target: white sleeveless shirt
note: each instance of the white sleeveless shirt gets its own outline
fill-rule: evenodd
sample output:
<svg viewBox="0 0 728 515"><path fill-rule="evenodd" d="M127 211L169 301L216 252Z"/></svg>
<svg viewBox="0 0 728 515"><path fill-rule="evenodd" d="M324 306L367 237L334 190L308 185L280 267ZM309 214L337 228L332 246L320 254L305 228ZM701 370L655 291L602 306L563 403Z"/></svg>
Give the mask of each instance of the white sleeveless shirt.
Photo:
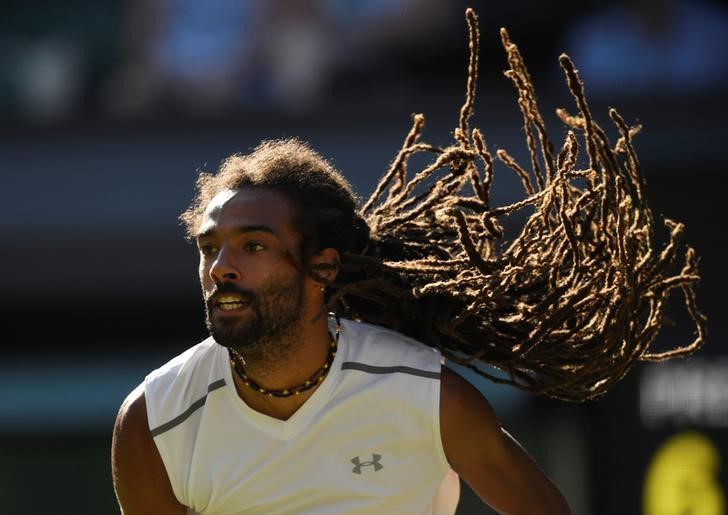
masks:
<svg viewBox="0 0 728 515"><path fill-rule="evenodd" d="M234 385L227 350L209 338L147 375L144 386L149 425L177 499L194 513L208 515L263 514L454 514L459 488L444 454L439 430L440 355L436 350L385 328L342 319L338 350L329 374L308 400L285 422L254 411L239 398Z"/></svg>

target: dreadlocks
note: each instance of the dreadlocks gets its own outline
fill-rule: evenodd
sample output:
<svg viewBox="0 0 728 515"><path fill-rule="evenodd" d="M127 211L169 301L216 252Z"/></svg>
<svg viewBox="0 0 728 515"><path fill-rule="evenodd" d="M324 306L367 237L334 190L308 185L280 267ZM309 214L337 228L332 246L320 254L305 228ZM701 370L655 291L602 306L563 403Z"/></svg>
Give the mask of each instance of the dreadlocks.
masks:
<svg viewBox="0 0 728 515"><path fill-rule="evenodd" d="M495 162L479 129L470 129L477 77L479 34L475 12L466 10L470 48L466 94L452 146L442 148L420 142L425 117L418 113L398 154L368 200L357 214L353 195L341 175L310 149L295 141L267 142L248 156L232 156L216 176L204 174L198 179L198 198L181 217L191 235L206 203L221 188L259 187L284 188L297 208L297 219L311 215L301 235L312 234L313 246L304 255L331 245L343 256L336 282L330 284L328 307L346 316L389 327L436 347L449 359L495 381L564 400L577 401L598 397L620 380L637 360L661 360L691 353L704 341L706 320L696 307L694 290L699 278L695 252L688 247L681 269L678 264L678 241L685 226L665 219L671 239L659 252L654 248L654 220L645 199L644 182L632 140L640 127L629 127L615 109L608 111L621 136L612 147L603 129L592 119L578 74L568 56L559 59L580 114L556 113L569 130L560 151L555 153L538 110L533 85L519 51L503 28L500 35L511 67L504 73L516 86L530 160L530 173L503 149L495 157L516 173L525 191L525 199L506 206L492 206L489 198ZM665 352L649 351L662 325L666 301L675 288L680 288L697 331L694 342ZM513 241L505 241L501 220L507 215L531 211ZM409 173L408 164L413 155L425 153L435 159L417 173ZM577 169L579 141L587 148L588 168ZM483 364L505 371L506 377L489 372Z"/></svg>
<svg viewBox="0 0 728 515"><path fill-rule="evenodd" d="M503 149L496 153L497 158L518 175L527 196L515 204L491 207L490 194L494 161L479 130L469 128L476 85L479 34L475 12L466 10L470 52L466 97L454 134L455 144L443 149L419 142L425 118L419 113L397 156L362 209L374 242L366 252L347 256L344 268L361 271L361 280L340 284L331 302L341 304L350 314L398 330L435 346L449 359L491 379L564 400L577 401L598 397L620 380L637 360L658 361L691 353L704 342L706 319L696 308L695 287L699 279L695 251L688 247L682 267L677 269L679 239L685 226L665 219L671 237L659 254L654 247L654 220L645 199L644 181L631 139L641 127L629 127L615 109L608 111L621 136L612 147L604 131L592 118L578 74L567 54L560 55L560 63L580 114L570 116L563 108L556 111L569 130L560 151L555 154L537 106L533 85L518 48L502 28L501 38L511 68L504 73L516 86L532 170L530 174ZM664 352L650 352L650 346L661 329L667 297L679 287L697 332L692 343ZM506 243L499 219L528 207L533 210L515 239ZM418 152L435 155L432 163L410 176L407 169L408 160ZM585 142L588 168L576 168L580 139ZM492 374L478 364L488 364L507 373L507 378Z"/></svg>

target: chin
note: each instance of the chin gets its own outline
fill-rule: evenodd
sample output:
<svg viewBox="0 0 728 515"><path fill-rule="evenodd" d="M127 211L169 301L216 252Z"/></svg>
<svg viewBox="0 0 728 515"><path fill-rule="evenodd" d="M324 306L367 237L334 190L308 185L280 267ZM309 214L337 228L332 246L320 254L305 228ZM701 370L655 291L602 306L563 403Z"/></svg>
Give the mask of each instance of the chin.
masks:
<svg viewBox="0 0 728 515"><path fill-rule="evenodd" d="M227 348L242 348L254 345L259 339L255 325L250 323L244 323L238 320L214 320L212 324L207 323L210 333L217 343Z"/></svg>

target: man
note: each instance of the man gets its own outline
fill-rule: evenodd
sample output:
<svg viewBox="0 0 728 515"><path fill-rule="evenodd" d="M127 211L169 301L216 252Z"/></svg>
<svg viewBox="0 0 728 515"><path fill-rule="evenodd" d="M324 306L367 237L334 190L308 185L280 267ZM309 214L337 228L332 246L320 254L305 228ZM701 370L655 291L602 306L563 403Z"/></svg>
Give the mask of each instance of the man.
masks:
<svg viewBox="0 0 728 515"><path fill-rule="evenodd" d="M471 54L466 94L453 145L443 149L419 142L424 117L418 114L401 150L369 199L360 209L346 180L315 152L296 140L265 142L247 156L232 155L215 175L201 174L196 199L181 219L200 250L200 276L211 337L152 372L121 406L114 431L112 462L116 492L124 514L331 513L453 513L457 502L458 475L488 504L502 513L569 513L565 499L516 441L501 428L487 401L472 386L442 364L444 357L498 381L563 400L578 401L597 398L618 382L638 359L658 361L692 353L704 342L706 319L696 307L697 255L688 248L682 269L676 252L684 226L666 219L671 241L660 251L654 244L654 225L632 139L640 127L629 127L613 108L609 113L621 136L614 147L592 117L576 70L567 55L559 58L580 114L557 113L570 129L559 153L548 140L524 60L504 29L501 34L511 68L506 73L517 88L532 167L530 174L502 148L495 155L520 177L527 195L523 201L495 208L489 204L494 162L479 131L468 126L475 94L478 36L475 13L467 9ZM693 343L661 352L649 352L663 322L666 301L674 289L681 290L697 332ZM526 208L533 208L517 237L504 246L498 218ZM432 153L436 161L408 177L407 160L418 151ZM577 132L583 135L589 166L578 170ZM491 376L479 363L500 367L507 376Z"/></svg>
<svg viewBox="0 0 728 515"><path fill-rule="evenodd" d="M368 229L357 213L355 198L344 178L310 148L295 140L264 142L247 156L230 156L217 175L201 175L197 200L182 218L200 251L199 275L206 304L207 324L212 336L155 371L123 403L114 430L112 459L115 488L123 514L346 513L453 513L457 502L458 474L487 503L502 513L569 513L563 496L516 441L500 426L488 402L470 384L444 366L439 352L393 331L361 322L326 316L326 286L334 284L347 255L371 243Z"/></svg>

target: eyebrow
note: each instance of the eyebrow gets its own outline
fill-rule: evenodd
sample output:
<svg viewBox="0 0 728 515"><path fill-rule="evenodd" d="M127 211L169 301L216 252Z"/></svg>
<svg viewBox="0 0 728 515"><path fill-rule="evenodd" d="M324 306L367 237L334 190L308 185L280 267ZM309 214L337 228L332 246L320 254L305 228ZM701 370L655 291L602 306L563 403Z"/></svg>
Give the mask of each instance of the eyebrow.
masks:
<svg viewBox="0 0 728 515"><path fill-rule="evenodd" d="M237 227L235 230L238 234L246 234L256 232L263 232L271 234L274 236L278 237L278 233L274 229L267 225L261 224L257 225L246 225ZM213 236L216 231L212 228L195 235L197 240Z"/></svg>

